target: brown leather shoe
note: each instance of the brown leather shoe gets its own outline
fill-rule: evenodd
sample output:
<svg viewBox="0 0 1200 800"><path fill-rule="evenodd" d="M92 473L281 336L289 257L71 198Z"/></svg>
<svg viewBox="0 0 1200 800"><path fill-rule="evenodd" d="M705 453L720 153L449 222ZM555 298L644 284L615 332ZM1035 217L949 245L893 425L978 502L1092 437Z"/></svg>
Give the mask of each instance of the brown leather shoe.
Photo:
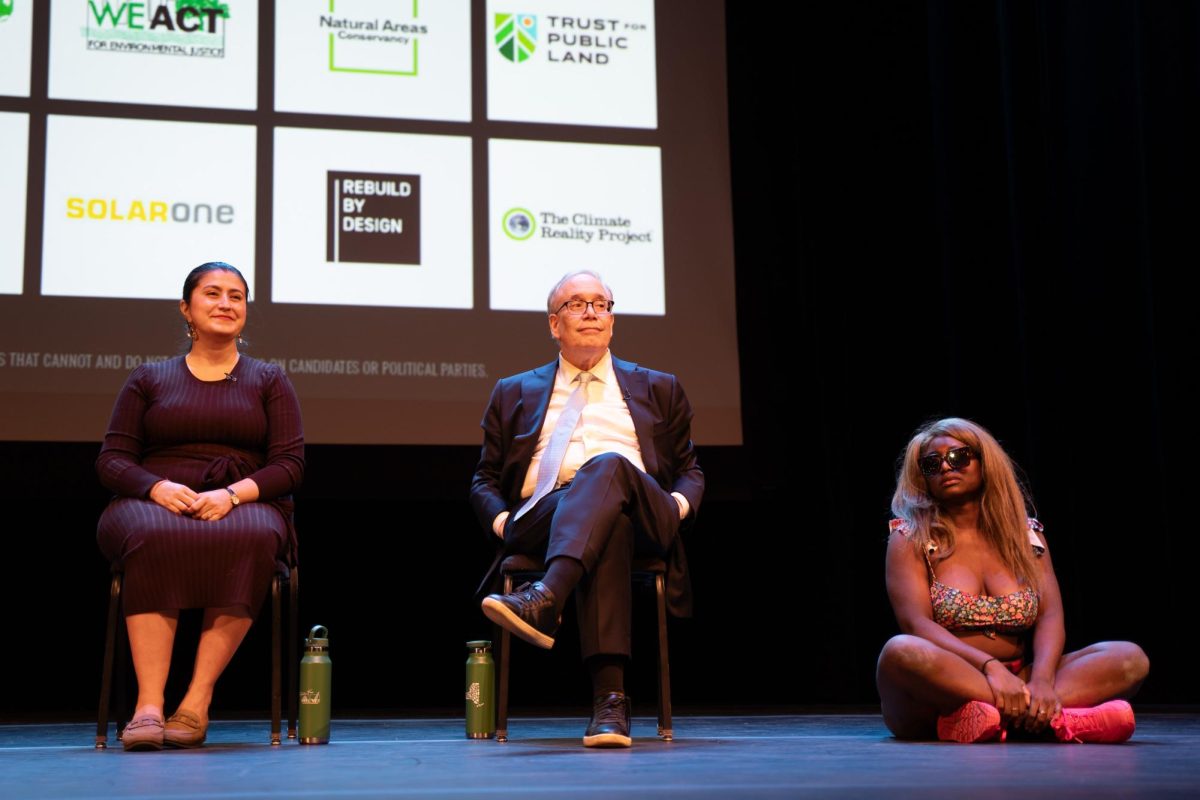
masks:
<svg viewBox="0 0 1200 800"><path fill-rule="evenodd" d="M128 751L162 750L164 742L164 723L162 717L154 714L145 714L133 718L124 728L121 738L124 749Z"/></svg>
<svg viewBox="0 0 1200 800"><path fill-rule="evenodd" d="M592 717L582 742L585 747L630 747L632 742L631 732L631 704L629 698L622 692L612 692L595 697Z"/></svg>
<svg viewBox="0 0 1200 800"><path fill-rule="evenodd" d="M192 748L202 746L206 739L208 720L202 719L192 712L179 708L166 722L162 737L165 745L182 748Z"/></svg>

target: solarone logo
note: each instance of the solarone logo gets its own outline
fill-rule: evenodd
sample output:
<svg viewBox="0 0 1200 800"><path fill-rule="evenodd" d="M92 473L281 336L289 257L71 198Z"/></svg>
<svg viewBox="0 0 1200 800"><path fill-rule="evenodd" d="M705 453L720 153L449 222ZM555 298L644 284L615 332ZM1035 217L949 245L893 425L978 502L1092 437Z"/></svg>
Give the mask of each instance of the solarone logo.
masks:
<svg viewBox="0 0 1200 800"><path fill-rule="evenodd" d="M86 24L82 30L88 50L192 57L223 58L225 54L225 38L227 22L230 18L230 3L217 0L148 0L144 2L115 2L111 0L86 0Z"/></svg>
<svg viewBox="0 0 1200 800"><path fill-rule="evenodd" d="M420 175L327 171L327 214L326 261L331 263L348 262L411 265L420 265Z"/></svg>
<svg viewBox="0 0 1200 800"><path fill-rule="evenodd" d="M599 18L558 15L544 15L545 40L543 49L546 61L552 63L571 63L604 66L621 53L639 44L650 31L646 22L613 18ZM538 16L525 13L495 13L494 18L494 39L498 52L506 59L515 63L523 63L532 57L538 45Z"/></svg>
<svg viewBox="0 0 1200 800"><path fill-rule="evenodd" d="M416 77L419 73L419 52L421 39L429 34L428 24L419 21L419 5L418 0L340 0L329 0L329 12L319 16L318 27L322 32L328 31L328 71Z"/></svg>
<svg viewBox="0 0 1200 800"><path fill-rule="evenodd" d="M74 220L92 220L108 222L210 224L229 225L235 222L235 209L233 205L224 203L213 204L209 203L180 201L174 202L156 199L70 196L66 200L66 218Z"/></svg>
<svg viewBox="0 0 1200 800"><path fill-rule="evenodd" d="M524 208L514 207L505 212L500 223L506 236L516 241L526 241L532 238L549 239L578 241L584 244L599 243L631 245L652 243L653 239L653 230L638 230L630 218L621 215L603 216L586 212L555 211L545 210L535 213Z"/></svg>

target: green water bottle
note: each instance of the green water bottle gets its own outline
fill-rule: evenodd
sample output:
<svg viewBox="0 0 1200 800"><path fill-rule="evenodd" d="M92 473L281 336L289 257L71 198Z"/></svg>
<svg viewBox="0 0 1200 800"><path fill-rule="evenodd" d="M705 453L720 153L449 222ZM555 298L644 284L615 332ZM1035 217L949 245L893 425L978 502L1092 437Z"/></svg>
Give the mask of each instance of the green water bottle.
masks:
<svg viewBox="0 0 1200 800"><path fill-rule="evenodd" d="M304 655L301 661L299 673L299 723L298 740L300 744L326 744L329 740L331 713L330 709L332 664L328 652L328 631L324 626L318 625L312 628L305 640Z"/></svg>
<svg viewBox="0 0 1200 800"><path fill-rule="evenodd" d="M470 739L488 739L493 737L496 731L494 702L495 694L495 677L494 664L491 653L491 642L486 639L466 642L469 654L466 664L466 691L465 696L466 718L466 736Z"/></svg>

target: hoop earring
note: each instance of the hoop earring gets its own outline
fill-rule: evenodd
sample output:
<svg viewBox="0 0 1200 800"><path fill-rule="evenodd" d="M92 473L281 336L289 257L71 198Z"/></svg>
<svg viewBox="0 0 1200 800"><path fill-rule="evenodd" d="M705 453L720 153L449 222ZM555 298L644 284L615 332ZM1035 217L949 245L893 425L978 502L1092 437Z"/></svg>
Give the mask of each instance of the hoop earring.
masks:
<svg viewBox="0 0 1200 800"><path fill-rule="evenodd" d="M195 329L190 321L186 321L185 324L185 334L189 340L195 341L197 337Z"/></svg>

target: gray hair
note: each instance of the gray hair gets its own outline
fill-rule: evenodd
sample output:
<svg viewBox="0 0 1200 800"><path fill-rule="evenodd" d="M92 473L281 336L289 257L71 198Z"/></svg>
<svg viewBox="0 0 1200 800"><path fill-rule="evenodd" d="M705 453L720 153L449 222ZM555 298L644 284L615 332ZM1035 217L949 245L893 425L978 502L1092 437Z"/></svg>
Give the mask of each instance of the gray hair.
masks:
<svg viewBox="0 0 1200 800"><path fill-rule="evenodd" d="M565 284L574 278L580 276L589 276L600 282L604 288L607 297L610 301L614 299L611 287L605 282L600 274L592 270L584 269L570 272L564 275L552 288L549 293L547 300L547 306L548 314L555 314L557 311L554 301L557 294Z"/></svg>

